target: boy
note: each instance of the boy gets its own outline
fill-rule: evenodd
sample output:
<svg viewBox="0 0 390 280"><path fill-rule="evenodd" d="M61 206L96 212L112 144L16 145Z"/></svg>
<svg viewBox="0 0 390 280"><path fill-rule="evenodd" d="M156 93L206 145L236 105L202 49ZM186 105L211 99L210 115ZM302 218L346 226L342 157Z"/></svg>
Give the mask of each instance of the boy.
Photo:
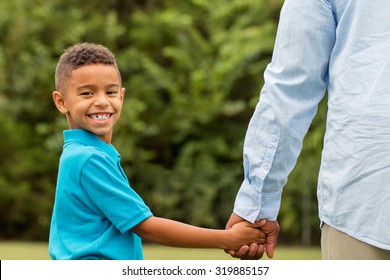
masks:
<svg viewBox="0 0 390 280"><path fill-rule="evenodd" d="M64 132L64 146L60 161L55 200L49 240L49 249L51 258L56 259L143 259L141 239L169 246L232 249L237 249L242 245L252 243L264 243L264 236L257 228L262 222L254 224L243 222L229 230L215 230L196 227L171 220L155 217L136 192L131 188L120 164L120 156L111 143L114 126L120 116L125 90L122 86L120 73L113 54L104 46L88 43L74 45L66 50L61 57L57 66L55 76L56 91L52 94L55 105L61 113L65 114L70 128Z"/></svg>

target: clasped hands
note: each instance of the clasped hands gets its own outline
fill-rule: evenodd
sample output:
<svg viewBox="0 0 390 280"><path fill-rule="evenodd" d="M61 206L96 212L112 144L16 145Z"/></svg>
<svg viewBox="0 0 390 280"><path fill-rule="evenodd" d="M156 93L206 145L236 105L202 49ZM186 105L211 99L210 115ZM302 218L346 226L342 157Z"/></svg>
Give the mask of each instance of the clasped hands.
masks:
<svg viewBox="0 0 390 280"><path fill-rule="evenodd" d="M265 253L270 258L274 257L274 253L276 246L280 228L277 221L270 221L263 219L265 220L261 220L258 227L264 236L265 243L261 244L253 243L249 245L245 245L241 246L238 250L225 250L225 252L229 254L235 258L239 258L243 260L252 260L261 259ZM245 221L245 220L233 212L226 226L226 229L230 229L233 225L239 222Z"/></svg>

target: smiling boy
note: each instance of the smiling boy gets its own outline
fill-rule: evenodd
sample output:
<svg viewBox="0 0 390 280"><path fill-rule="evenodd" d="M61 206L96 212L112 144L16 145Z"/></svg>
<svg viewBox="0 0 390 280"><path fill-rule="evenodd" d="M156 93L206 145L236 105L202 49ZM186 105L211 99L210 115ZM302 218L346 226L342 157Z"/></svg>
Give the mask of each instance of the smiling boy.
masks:
<svg viewBox="0 0 390 280"><path fill-rule="evenodd" d="M264 243L264 236L257 228L263 221L252 224L245 222L240 223L229 230L216 230L197 227L167 219L155 217L139 195L132 189L120 164L120 156L112 144L113 129L120 116L125 92L114 56L105 46L89 43L75 44L67 49L61 57L57 66L55 75L56 89L52 94L55 105L67 118L69 130L64 131L64 145L59 166L56 193L49 239L49 251L52 259L143 259L141 238L147 241L169 246L232 249L237 249L242 245L252 243Z"/></svg>

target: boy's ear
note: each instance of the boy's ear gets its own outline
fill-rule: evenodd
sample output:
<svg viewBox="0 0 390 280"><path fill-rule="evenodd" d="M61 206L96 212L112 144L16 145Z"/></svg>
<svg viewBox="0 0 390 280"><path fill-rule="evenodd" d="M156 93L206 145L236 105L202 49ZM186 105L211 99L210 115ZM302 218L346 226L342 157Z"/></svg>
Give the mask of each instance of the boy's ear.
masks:
<svg viewBox="0 0 390 280"><path fill-rule="evenodd" d="M121 95L122 101L123 101L126 89L125 91L125 88L122 87L121 90Z"/></svg>
<svg viewBox="0 0 390 280"><path fill-rule="evenodd" d="M68 109L66 108L63 95L59 92L58 91L54 91L52 94L53 100L57 108L60 112L64 114L68 112Z"/></svg>

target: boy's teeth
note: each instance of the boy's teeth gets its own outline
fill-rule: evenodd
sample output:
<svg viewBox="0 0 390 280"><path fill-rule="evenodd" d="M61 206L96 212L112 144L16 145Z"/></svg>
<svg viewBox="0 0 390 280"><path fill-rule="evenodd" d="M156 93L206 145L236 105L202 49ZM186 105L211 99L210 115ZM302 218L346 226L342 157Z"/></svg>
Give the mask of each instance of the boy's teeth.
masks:
<svg viewBox="0 0 390 280"><path fill-rule="evenodd" d="M98 120L102 121L100 120L105 120L109 118L110 114L101 114L97 115L91 115L91 118L94 120Z"/></svg>

